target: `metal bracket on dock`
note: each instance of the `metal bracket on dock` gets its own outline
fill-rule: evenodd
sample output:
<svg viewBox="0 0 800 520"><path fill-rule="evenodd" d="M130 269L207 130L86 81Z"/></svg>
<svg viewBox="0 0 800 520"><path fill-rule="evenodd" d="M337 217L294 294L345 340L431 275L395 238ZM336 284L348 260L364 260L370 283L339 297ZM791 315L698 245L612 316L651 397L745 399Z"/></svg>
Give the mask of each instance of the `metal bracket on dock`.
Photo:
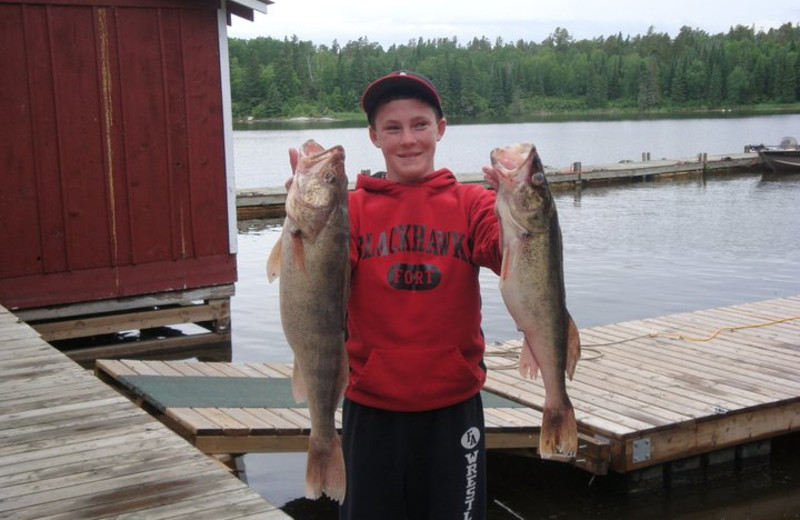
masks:
<svg viewBox="0 0 800 520"><path fill-rule="evenodd" d="M646 461L650 460L650 438L643 438L632 441L632 446L633 447L632 454L632 459L633 463L637 463Z"/></svg>

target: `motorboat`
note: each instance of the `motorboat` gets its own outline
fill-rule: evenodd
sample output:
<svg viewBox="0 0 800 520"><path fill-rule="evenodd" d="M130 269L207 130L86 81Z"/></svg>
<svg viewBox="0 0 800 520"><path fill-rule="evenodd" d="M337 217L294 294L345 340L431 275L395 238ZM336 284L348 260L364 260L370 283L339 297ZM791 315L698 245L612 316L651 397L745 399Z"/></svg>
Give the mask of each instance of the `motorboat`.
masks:
<svg viewBox="0 0 800 520"><path fill-rule="evenodd" d="M791 137L784 137L780 143L776 146L760 145L750 146L750 149L757 152L763 164L769 168L772 172L779 173L800 173L800 148L795 138Z"/></svg>

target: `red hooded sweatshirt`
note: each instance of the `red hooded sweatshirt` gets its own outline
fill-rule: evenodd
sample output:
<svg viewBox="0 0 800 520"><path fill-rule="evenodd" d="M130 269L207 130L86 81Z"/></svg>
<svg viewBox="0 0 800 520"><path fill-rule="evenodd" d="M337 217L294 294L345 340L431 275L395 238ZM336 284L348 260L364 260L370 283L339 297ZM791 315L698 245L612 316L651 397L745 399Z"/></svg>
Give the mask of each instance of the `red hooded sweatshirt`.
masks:
<svg viewBox="0 0 800 520"><path fill-rule="evenodd" d="M485 344L482 333L478 272L481 265L499 273L501 262L498 224L494 211L495 193L481 186L460 184L448 169L440 169L416 184L403 184L364 175L358 176L356 188L349 196L352 273L347 325L350 374L346 395L349 399L372 407L397 411L423 411L449 406L475 395L483 385L486 375L483 359Z"/></svg>

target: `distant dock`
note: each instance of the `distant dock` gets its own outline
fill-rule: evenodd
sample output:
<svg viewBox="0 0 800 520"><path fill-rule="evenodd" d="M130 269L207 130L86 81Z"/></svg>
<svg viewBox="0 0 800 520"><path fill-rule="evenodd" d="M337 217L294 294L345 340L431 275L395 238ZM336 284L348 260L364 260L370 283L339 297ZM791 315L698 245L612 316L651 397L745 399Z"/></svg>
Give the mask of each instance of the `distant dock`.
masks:
<svg viewBox="0 0 800 520"><path fill-rule="evenodd" d="M699 154L695 157L683 159L663 159L651 160L645 152L641 161L632 161L595 165L583 165L577 162L564 169L545 168L548 180L554 189L566 189L594 184L637 181L665 177L683 176L706 173L733 173L747 171L762 167L762 161L755 151L733 154L717 155ZM262 188L249 188L237 190L236 203L238 220L281 218L285 215L284 210L286 191L283 186ZM457 178L463 183L483 183L483 173L457 173ZM350 174L352 182L355 175Z"/></svg>

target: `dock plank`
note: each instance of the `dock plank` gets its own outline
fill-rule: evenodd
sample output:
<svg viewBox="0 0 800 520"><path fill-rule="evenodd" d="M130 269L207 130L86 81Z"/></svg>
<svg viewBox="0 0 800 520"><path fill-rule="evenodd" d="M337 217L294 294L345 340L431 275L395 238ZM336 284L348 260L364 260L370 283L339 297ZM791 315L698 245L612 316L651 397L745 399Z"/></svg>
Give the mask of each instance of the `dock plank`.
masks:
<svg viewBox="0 0 800 520"><path fill-rule="evenodd" d="M598 393L594 393L584 386L581 390L586 399L582 406L576 408L576 418L582 423L596 427L605 433L614 432L621 434L650 428L662 424L664 420L642 415L637 409L621 405L617 402L608 401L610 389L605 389ZM491 362L486 362L490 369L488 374L486 386L493 392L536 409L542 409L545 395L544 388L541 378L537 380L522 379L516 372L516 368L510 369L500 369L493 366ZM574 382L568 382L567 387L574 404L577 398Z"/></svg>
<svg viewBox="0 0 800 520"><path fill-rule="evenodd" d="M158 438L133 438L137 442L105 446L94 450L87 449L64 452L52 456L35 459L29 458L13 465L0 467L0 488L21 483L31 483L42 480L70 475L85 470L86 461L91 458L97 462L93 469L119 465L139 460L138 456L134 458L137 450L143 450L145 457L153 456L162 451L172 453L185 447L186 442L177 435L170 439Z"/></svg>
<svg viewBox="0 0 800 520"><path fill-rule="evenodd" d="M730 379L740 381L745 384L752 384L754 389L760 387L768 397L779 398L800 390L800 382L796 377L798 364L790 365L782 364L780 369L770 364L761 364L754 366L751 362L741 359L741 354L736 357L729 354L726 347L727 339L715 339L716 343L712 348L707 342L701 344L691 341L680 341L678 348L664 348L676 346L675 340L657 338L653 340L645 340L640 344L650 352L660 349L663 355L667 356L671 359L681 359L689 362L693 362L704 370L710 370L716 374L731 376ZM758 356L758 344L764 341L756 343L750 342L749 346L742 345L742 348L749 348L753 357ZM761 353L762 359L765 354Z"/></svg>
<svg viewBox="0 0 800 520"><path fill-rule="evenodd" d="M624 356L633 356L645 359L651 363L671 367L679 373L692 375L716 384L727 382L742 391L748 391L763 398L781 398L787 394L780 384L774 384L754 374L751 367L745 363L735 363L721 355L715 354L708 347L698 347L687 341L658 338L644 338L637 341L634 347L619 345L610 345L603 348L606 355L616 354ZM617 326L610 326L605 330L610 333L617 333L617 338L625 336ZM789 382L790 386L796 387L795 382Z"/></svg>

